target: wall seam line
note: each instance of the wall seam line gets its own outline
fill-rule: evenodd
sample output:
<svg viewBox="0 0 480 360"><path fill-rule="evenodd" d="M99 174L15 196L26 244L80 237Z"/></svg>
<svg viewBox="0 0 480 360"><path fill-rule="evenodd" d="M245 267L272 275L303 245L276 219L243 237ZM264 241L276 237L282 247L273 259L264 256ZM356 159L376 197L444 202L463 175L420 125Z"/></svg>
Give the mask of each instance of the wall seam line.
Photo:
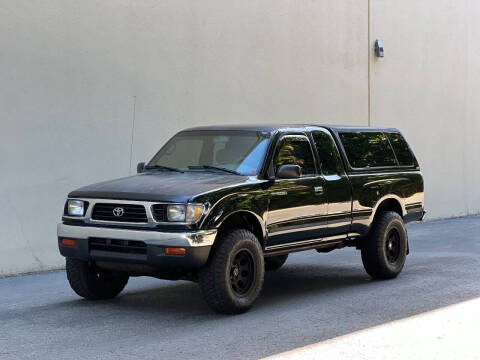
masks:
<svg viewBox="0 0 480 360"><path fill-rule="evenodd" d="M130 154L129 167L128 174L131 175L132 167L133 150L134 132L135 128L136 108L136 96L133 96L133 107L132 122L131 139L130 150Z"/></svg>
<svg viewBox="0 0 480 360"><path fill-rule="evenodd" d="M371 1L367 0L367 21L368 19L367 30L368 44L367 49L368 59L367 63L368 67L368 104L367 106L368 110L367 119L367 123L370 128L371 124L371 51L370 47L371 41L371 31L370 27L371 19Z"/></svg>

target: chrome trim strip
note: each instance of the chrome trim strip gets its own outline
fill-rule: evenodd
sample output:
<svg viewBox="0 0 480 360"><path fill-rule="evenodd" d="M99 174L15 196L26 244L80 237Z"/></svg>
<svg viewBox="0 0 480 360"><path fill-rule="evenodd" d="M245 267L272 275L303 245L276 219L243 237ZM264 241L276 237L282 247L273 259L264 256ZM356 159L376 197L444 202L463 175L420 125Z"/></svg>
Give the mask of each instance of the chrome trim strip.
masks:
<svg viewBox="0 0 480 360"><path fill-rule="evenodd" d="M275 245L265 247L265 250L272 250L284 248L293 247L303 245L313 244L319 242L317 243L321 243L322 241L322 239L315 239L313 240L301 241Z"/></svg>
<svg viewBox="0 0 480 360"><path fill-rule="evenodd" d="M405 204L405 207L407 211L411 210L412 209L423 208L423 203L421 202L415 202L413 203Z"/></svg>
<svg viewBox="0 0 480 360"><path fill-rule="evenodd" d="M395 175L413 172L419 172L419 169L413 168L415 167L407 168L403 168L399 166L397 167L393 167L388 169L380 168L377 172L371 171L366 172L362 172L363 169L366 169L371 170L371 168L351 168L355 171L353 172L348 173L349 176L359 176L380 175L390 175L395 174ZM390 171L382 171L384 170L392 170Z"/></svg>
<svg viewBox="0 0 480 360"><path fill-rule="evenodd" d="M57 225L57 236L78 239L87 239L91 237L125 240L133 240L142 241L149 245L154 245L180 247L187 247L210 246L214 243L217 232L217 230L203 230L188 232L164 232L137 230L122 229L67 225L61 223Z"/></svg>

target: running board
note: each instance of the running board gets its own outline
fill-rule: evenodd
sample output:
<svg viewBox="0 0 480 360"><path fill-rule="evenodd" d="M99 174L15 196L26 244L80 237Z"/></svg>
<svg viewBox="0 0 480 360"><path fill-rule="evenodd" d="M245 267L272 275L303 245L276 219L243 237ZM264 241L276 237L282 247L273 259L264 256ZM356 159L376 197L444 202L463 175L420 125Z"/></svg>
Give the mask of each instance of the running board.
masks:
<svg viewBox="0 0 480 360"><path fill-rule="evenodd" d="M325 252L344 247L351 246L356 246L356 241L343 235L334 239L315 239L293 243L275 245L266 247L264 255L266 257L281 255L296 252L314 249L320 252Z"/></svg>

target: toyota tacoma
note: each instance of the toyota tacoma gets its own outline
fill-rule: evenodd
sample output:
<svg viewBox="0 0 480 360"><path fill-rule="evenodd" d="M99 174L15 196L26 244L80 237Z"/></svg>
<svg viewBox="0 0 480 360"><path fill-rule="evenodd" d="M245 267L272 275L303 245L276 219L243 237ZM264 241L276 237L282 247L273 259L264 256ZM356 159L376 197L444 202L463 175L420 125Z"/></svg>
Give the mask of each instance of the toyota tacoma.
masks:
<svg viewBox="0 0 480 360"><path fill-rule="evenodd" d="M138 164L136 175L83 187L70 193L66 201L61 222L57 227L59 251L66 259L66 272L71 287L79 296L92 300L113 298L121 292L131 276L149 276L169 280L183 279L198 282L206 303L216 312L234 314L247 311L259 296L264 280L264 271L279 269L285 262L289 253L314 249L323 253L349 246L358 248L366 272L373 278L393 279L402 271L409 249L405 223L424 219L424 182L419 165L408 143L397 129L387 128L298 125L267 126L201 127L184 130L174 136L146 163Z"/></svg>

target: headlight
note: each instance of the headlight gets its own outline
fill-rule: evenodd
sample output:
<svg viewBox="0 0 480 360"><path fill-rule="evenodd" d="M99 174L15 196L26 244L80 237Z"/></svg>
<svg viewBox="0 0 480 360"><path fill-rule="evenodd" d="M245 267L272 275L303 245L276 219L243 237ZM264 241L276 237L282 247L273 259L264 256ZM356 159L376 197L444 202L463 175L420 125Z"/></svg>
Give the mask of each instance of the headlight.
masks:
<svg viewBox="0 0 480 360"><path fill-rule="evenodd" d="M202 204L189 204L185 205L171 205L167 206L167 217L169 221L176 222L181 222L192 223L198 220L203 213L204 207Z"/></svg>
<svg viewBox="0 0 480 360"><path fill-rule="evenodd" d="M72 216L84 216L85 210L85 205L84 201L78 200L68 200L67 205L67 215Z"/></svg>
<svg viewBox="0 0 480 360"><path fill-rule="evenodd" d="M180 222L185 222L186 209L185 205L169 205L167 208L167 217L169 221Z"/></svg>

